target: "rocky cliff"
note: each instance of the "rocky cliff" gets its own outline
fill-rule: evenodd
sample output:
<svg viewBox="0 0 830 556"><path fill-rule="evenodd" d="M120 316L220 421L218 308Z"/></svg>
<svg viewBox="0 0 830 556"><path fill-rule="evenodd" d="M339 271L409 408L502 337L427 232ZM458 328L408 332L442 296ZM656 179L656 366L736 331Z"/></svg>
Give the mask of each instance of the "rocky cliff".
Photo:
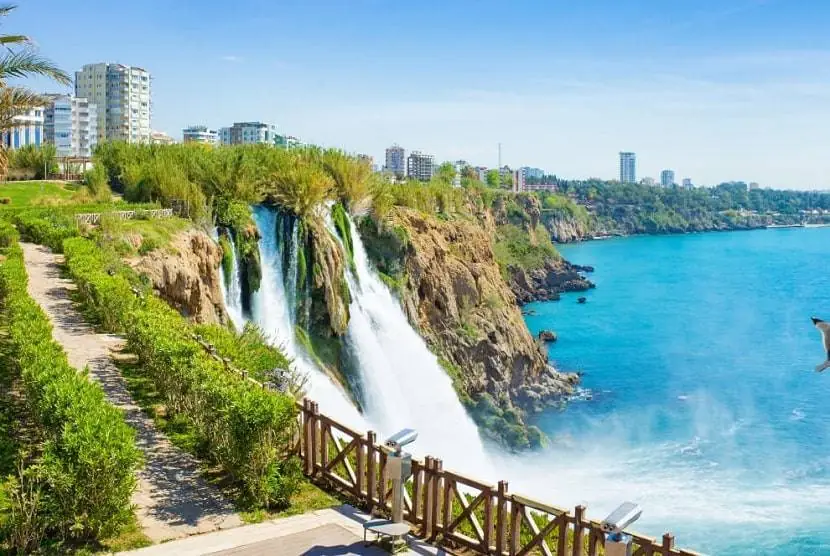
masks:
<svg viewBox="0 0 830 556"><path fill-rule="evenodd" d="M582 240L590 236L590 232L586 223L568 214L558 211L543 214L542 223L550 234L553 241L559 243L568 243Z"/></svg>
<svg viewBox="0 0 830 556"><path fill-rule="evenodd" d="M572 392L577 380L576 375L557 372L548 365L547 358L529 333L511 290L503 278L492 248L492 238L481 223L459 219L445 222L409 209L394 209L381 231L372 223L363 223L361 230L371 255L392 284L396 284L406 314L435 352L440 355L460 394L482 424L484 430L517 447L539 442L538 431L524 427L524 410L536 411Z"/></svg>
<svg viewBox="0 0 830 556"><path fill-rule="evenodd" d="M198 323L215 323L224 324L228 322L221 291L220 267L222 259L221 249L206 233L196 230L188 230L175 236L168 247L156 249L145 255L130 262L137 271L148 278L159 295L183 315Z"/></svg>

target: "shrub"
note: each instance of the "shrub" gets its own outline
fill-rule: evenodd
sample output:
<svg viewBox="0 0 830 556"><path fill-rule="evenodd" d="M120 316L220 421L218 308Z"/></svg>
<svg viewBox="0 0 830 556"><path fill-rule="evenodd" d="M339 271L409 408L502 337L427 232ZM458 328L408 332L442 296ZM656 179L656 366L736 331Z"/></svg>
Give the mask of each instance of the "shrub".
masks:
<svg viewBox="0 0 830 556"><path fill-rule="evenodd" d="M0 248L7 248L16 244L19 239L19 234L12 224L4 220L0 220Z"/></svg>
<svg viewBox="0 0 830 556"><path fill-rule="evenodd" d="M54 209L35 209L21 212L15 215L14 220L22 236L28 240L50 247L53 251L60 252L62 248L63 240L67 238L79 235L79 228L74 218L67 213Z"/></svg>
<svg viewBox="0 0 830 556"><path fill-rule="evenodd" d="M100 538L111 536L132 519L131 496L136 484L135 472L141 460L134 438L134 431L125 423L122 413L106 401L101 387L70 366L62 349L52 338L49 321L41 309L27 294L27 278L20 247L14 246L8 250L6 259L0 266L0 295L8 325L8 342L10 354L20 372L26 401L46 440L36 474L46 498L47 520L50 528L59 530L63 536L79 538ZM22 480L20 486L11 488L12 497L32 494Z"/></svg>
<svg viewBox="0 0 830 556"><path fill-rule="evenodd" d="M2 204L7 205L11 203L11 198L7 197L0 197L0 204Z"/></svg>
<svg viewBox="0 0 830 556"><path fill-rule="evenodd" d="M299 487L297 475L286 472L296 426L296 406L292 397L263 389L225 370L222 364L211 357L191 336L193 329L176 311L152 295L138 297L130 292L134 272L125 266L110 275L102 269L113 265L103 251L91 241L74 237L65 241L64 250L70 274L78 286L83 302L96 315L107 315L109 321L103 323L109 330L124 330L130 350L137 355L143 368L166 400L168 413L181 416L192 426L210 456L237 481L247 502L257 506L279 506Z"/></svg>

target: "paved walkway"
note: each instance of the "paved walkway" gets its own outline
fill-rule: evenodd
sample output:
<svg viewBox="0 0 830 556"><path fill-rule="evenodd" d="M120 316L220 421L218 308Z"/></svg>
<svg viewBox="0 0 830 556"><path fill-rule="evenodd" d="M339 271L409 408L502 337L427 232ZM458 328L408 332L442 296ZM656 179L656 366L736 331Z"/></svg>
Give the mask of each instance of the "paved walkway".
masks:
<svg viewBox="0 0 830 556"><path fill-rule="evenodd" d="M263 556L267 555L294 556L380 556L388 553L375 546L365 546L363 542L363 523L370 518L352 507L345 505L340 507L312 512L296 516L268 521L262 523L185 539L140 549L126 553L130 556ZM412 555L444 555L445 552L416 539L408 539L410 548L406 553Z"/></svg>
<svg viewBox="0 0 830 556"><path fill-rule="evenodd" d="M137 516L146 535L155 542L160 542L206 532L234 527L242 523L232 506L219 492L201 477L197 461L191 456L172 445L133 401L122 376L111 360L111 352L122 349L124 341L116 336L98 333L86 323L71 301L69 294L75 287L71 281L61 277L60 268L62 257L39 245L21 243L29 279L28 293L44 309L53 325L53 337L66 351L70 364L80 369L88 366L91 376L101 384L110 402L124 411L126 421L137 431L137 444L144 454L146 465L138 474L138 487L131 500L137 507Z"/></svg>

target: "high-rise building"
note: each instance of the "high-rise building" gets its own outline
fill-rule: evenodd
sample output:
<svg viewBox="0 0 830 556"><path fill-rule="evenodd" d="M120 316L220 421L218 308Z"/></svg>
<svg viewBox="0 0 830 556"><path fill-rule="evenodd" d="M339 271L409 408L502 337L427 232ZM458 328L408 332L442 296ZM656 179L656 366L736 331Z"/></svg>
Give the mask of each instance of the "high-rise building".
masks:
<svg viewBox="0 0 830 556"><path fill-rule="evenodd" d="M425 154L418 151L414 151L407 157L407 177L421 181L428 181L432 178L434 171L434 159L433 155Z"/></svg>
<svg viewBox="0 0 830 556"><path fill-rule="evenodd" d="M544 176L544 170L539 168L527 167L522 167L526 179L528 178L532 179L541 180Z"/></svg>
<svg viewBox="0 0 830 556"><path fill-rule="evenodd" d="M405 152L404 148L396 144L394 144L385 150L385 170L401 178L407 173L406 164Z"/></svg>
<svg viewBox="0 0 830 556"><path fill-rule="evenodd" d="M276 144L277 140L276 125L258 122L236 122L230 127L221 128L219 131L219 139L222 144Z"/></svg>
<svg viewBox="0 0 830 556"><path fill-rule="evenodd" d="M759 189L760 187L759 183L757 182L750 182L749 185L749 189L750 191Z"/></svg>
<svg viewBox="0 0 830 556"><path fill-rule="evenodd" d="M30 145L40 146L43 140L44 109L40 107L30 109L25 113L17 115L12 118L14 125L0 133L0 140L6 148L15 149Z"/></svg>
<svg viewBox="0 0 830 556"><path fill-rule="evenodd" d="M520 168L512 172L512 190L515 192L520 192L525 191L526 183L525 181L526 177L524 168Z"/></svg>
<svg viewBox="0 0 830 556"><path fill-rule="evenodd" d="M636 154L632 152L619 152L620 162L620 182L625 183L636 183Z"/></svg>
<svg viewBox="0 0 830 556"><path fill-rule="evenodd" d="M196 125L183 129L183 143L193 143L216 144L218 140L218 134L216 130L212 130L203 125Z"/></svg>
<svg viewBox="0 0 830 556"><path fill-rule="evenodd" d="M150 74L142 68L119 64L97 63L84 65L82 69L75 74L75 96L86 99L97 107L97 140L120 140L132 143L151 143L151 97Z"/></svg>
<svg viewBox="0 0 830 556"><path fill-rule="evenodd" d="M97 106L86 99L64 94L45 95L48 100L44 110L44 143L55 144L57 157L79 157L90 158L97 143Z"/></svg>
<svg viewBox="0 0 830 556"><path fill-rule="evenodd" d="M675 183L675 171L667 169L661 172L660 182L662 187L672 187Z"/></svg>
<svg viewBox="0 0 830 556"><path fill-rule="evenodd" d="M682 183L683 188L690 189L694 187L691 178L683 178Z"/></svg>

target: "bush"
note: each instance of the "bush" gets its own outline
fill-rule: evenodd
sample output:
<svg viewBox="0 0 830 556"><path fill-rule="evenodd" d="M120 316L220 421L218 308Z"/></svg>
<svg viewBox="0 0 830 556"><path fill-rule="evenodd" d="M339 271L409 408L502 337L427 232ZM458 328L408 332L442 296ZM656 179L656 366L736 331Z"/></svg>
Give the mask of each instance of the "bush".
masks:
<svg viewBox="0 0 830 556"><path fill-rule="evenodd" d="M7 205L11 203L11 198L7 197L0 197L0 204L2 204Z"/></svg>
<svg viewBox="0 0 830 556"><path fill-rule="evenodd" d="M46 518L49 528L57 530L65 537L100 539L112 535L132 519L131 495L136 485L135 472L142 459L135 444L134 431L125 423L122 413L107 402L101 388L70 366L62 349L52 338L50 322L40 308L28 295L26 273L20 248L15 246L8 250L6 259L0 266L0 296L7 321L10 357L19 369L26 401L46 440L35 477L45 497ZM23 480L16 486L8 491L18 496L30 493Z"/></svg>
<svg viewBox="0 0 830 556"><path fill-rule="evenodd" d="M262 389L234 374L228 372L192 338L192 327L172 308L151 294L138 297L130 292L134 272L125 266L110 275L103 269L114 265L97 245L87 239L73 238L65 241L64 250L70 274L78 286L83 302L94 314L107 316L102 322L109 330L124 330L130 350L137 355L142 367L166 400L168 414L181 416L192 426L210 456L226 470L240 485L245 501L256 506L280 506L299 486L298 475L286 472L296 428L296 407L293 397Z"/></svg>
<svg viewBox="0 0 830 556"><path fill-rule="evenodd" d="M54 209L37 209L20 212L15 215L14 220L22 236L30 241L50 247L55 252L61 252L64 239L79 235L79 228L74 218L68 214Z"/></svg>
<svg viewBox="0 0 830 556"><path fill-rule="evenodd" d="M12 224L4 220L0 220L0 248L7 248L17 244L19 238L19 234Z"/></svg>
<svg viewBox="0 0 830 556"><path fill-rule="evenodd" d="M102 164L97 164L84 174L84 184L91 198L100 201L109 201L112 197L112 193L108 182L108 178L106 170Z"/></svg>

